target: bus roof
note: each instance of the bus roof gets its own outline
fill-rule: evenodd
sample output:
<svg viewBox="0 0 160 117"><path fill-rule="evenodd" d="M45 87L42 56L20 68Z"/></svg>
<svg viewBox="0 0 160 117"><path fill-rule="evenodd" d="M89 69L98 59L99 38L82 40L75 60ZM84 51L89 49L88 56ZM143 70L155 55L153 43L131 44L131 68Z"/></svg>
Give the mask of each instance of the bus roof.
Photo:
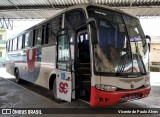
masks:
<svg viewBox="0 0 160 117"><path fill-rule="evenodd" d="M70 10L76 9L79 8L85 9L89 6L101 7L107 9L117 12L130 16L134 18L138 19L138 18L130 14L126 13L121 10L114 8L109 7L109 6L97 4L87 3L82 3L84 4L80 4L72 6L69 7L64 9L60 12L54 15L48 19L45 20L27 29L23 31L18 34L13 36L14 37L9 38L8 41L21 35L22 34L35 27L39 27L37 26L42 25L49 21L53 18Z"/></svg>

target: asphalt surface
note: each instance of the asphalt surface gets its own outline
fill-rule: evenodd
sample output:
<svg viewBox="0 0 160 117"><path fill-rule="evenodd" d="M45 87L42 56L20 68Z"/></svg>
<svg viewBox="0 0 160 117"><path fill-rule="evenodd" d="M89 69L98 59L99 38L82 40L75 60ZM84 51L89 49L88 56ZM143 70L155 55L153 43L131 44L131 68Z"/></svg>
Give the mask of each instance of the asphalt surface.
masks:
<svg viewBox="0 0 160 117"><path fill-rule="evenodd" d="M17 108L21 109L26 108L47 108L51 109L58 108L65 109L72 108L69 110L65 110L70 112L68 112L68 114L64 113L43 115L27 115L23 114L19 115L4 115L0 114L0 117L11 116L15 117L24 116L36 116L40 117L47 116L45 117L51 116L58 117L62 116L67 117L80 117L84 116L89 117L137 117L160 117L160 113L158 114L129 114L131 113L125 114L109 114L105 113L104 115L104 110L111 109L111 111L114 110L123 109L128 110L132 110L132 108L150 108L148 109L156 108L160 109L160 72L152 72L151 75L151 84L152 88L149 97L142 99L129 102L127 102L104 108L105 107L103 107L92 112L93 108L94 107L91 107L87 104L81 101L77 100L72 100L74 101L70 103L68 102L56 103L52 98L51 94L50 93L47 89L40 87L31 83L25 83L21 85L15 83L14 77L10 75L5 72L5 69L0 68L0 109L5 108L13 108L11 109ZM90 110L87 114L83 114L83 112L78 114L75 114L74 110L79 109L84 109L86 108ZM71 113L73 112L74 114Z"/></svg>

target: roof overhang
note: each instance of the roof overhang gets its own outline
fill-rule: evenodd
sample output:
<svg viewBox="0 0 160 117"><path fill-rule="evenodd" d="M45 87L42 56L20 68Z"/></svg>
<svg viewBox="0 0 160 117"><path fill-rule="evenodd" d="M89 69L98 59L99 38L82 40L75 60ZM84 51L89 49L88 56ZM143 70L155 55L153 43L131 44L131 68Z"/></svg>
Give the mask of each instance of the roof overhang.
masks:
<svg viewBox="0 0 160 117"><path fill-rule="evenodd" d="M136 16L160 16L160 0L2 0L0 3L0 18L4 18L19 19L41 19L48 18L60 11L61 11L61 9L74 5L82 3L102 4L112 7L116 7L118 9L124 10L123 11Z"/></svg>

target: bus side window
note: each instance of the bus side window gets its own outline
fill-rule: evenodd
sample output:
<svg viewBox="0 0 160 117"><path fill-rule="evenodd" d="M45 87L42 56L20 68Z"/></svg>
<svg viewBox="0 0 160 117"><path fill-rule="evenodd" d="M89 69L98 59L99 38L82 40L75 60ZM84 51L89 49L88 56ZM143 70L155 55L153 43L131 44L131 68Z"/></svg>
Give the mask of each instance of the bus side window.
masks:
<svg viewBox="0 0 160 117"><path fill-rule="evenodd" d="M58 31L62 28L62 16L57 16L59 17L56 17L51 20L50 26L50 30L49 33L50 31L49 38L49 44L53 45L56 44L56 39L57 35L56 35Z"/></svg>
<svg viewBox="0 0 160 117"><path fill-rule="evenodd" d="M13 41L13 48L11 49L16 50L17 50L17 38L14 38Z"/></svg>
<svg viewBox="0 0 160 117"><path fill-rule="evenodd" d="M32 45L35 46L36 45L35 41L36 37L36 29L34 29L33 32L33 41Z"/></svg>
<svg viewBox="0 0 160 117"><path fill-rule="evenodd" d="M30 46L28 45L28 41L29 33L26 33L25 36L25 47L26 47Z"/></svg>
<svg viewBox="0 0 160 117"><path fill-rule="evenodd" d="M45 44L48 44L49 36L50 27L50 23L47 23L45 29Z"/></svg>
<svg viewBox="0 0 160 117"><path fill-rule="evenodd" d="M49 40L50 28L50 23L46 23L48 24L42 26L42 45L48 44Z"/></svg>
<svg viewBox="0 0 160 117"><path fill-rule="evenodd" d="M73 29L71 30L75 29L74 30L81 26L85 24L85 22L86 22L84 13L80 10L73 10L75 11L70 11L66 13L65 18L65 26L69 29Z"/></svg>
<svg viewBox="0 0 160 117"><path fill-rule="evenodd" d="M65 28L67 28L69 33L70 42L73 43L74 43L75 39L74 40L75 36L74 37L76 29L85 24L85 17L84 13L80 10L73 10L75 11L70 11L65 14Z"/></svg>
<svg viewBox="0 0 160 117"><path fill-rule="evenodd" d="M18 37L18 49L22 49L22 35Z"/></svg>
<svg viewBox="0 0 160 117"><path fill-rule="evenodd" d="M42 38L41 45L45 44L45 26L43 24L42 29Z"/></svg>
<svg viewBox="0 0 160 117"><path fill-rule="evenodd" d="M26 48L25 47L25 34L23 34L22 37L22 49Z"/></svg>
<svg viewBox="0 0 160 117"><path fill-rule="evenodd" d="M12 40L10 40L10 46L9 51L12 51Z"/></svg>
<svg viewBox="0 0 160 117"><path fill-rule="evenodd" d="M68 33L65 33L68 31L65 30L61 30L63 31L59 31L58 35L57 38L58 36L57 41L58 39L57 43L58 49L57 47L58 51L57 50L58 53L58 61L69 61L70 57L69 50L69 46Z"/></svg>
<svg viewBox="0 0 160 117"><path fill-rule="evenodd" d="M28 44L31 48L33 45L33 31L30 31L29 33L28 40Z"/></svg>
<svg viewBox="0 0 160 117"><path fill-rule="evenodd" d="M42 29L41 28L37 28L35 34L36 32L35 41L35 45L41 45L42 43Z"/></svg>
<svg viewBox="0 0 160 117"><path fill-rule="evenodd" d="M25 47L32 47L33 45L33 31L29 31L29 32L25 34Z"/></svg>

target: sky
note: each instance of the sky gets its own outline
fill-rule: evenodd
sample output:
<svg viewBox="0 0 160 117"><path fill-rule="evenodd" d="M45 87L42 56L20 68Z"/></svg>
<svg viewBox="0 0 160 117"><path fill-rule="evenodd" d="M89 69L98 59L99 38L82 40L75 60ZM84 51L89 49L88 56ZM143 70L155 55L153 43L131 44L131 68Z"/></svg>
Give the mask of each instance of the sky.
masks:
<svg viewBox="0 0 160 117"><path fill-rule="evenodd" d="M151 37L160 36L160 17L143 17L145 18L140 18L141 25L144 31L145 35L150 35ZM12 36L17 34L30 27L44 20L40 19L37 19L35 20L14 20L13 23L13 30L7 30L7 38L13 37Z"/></svg>
<svg viewBox="0 0 160 117"><path fill-rule="evenodd" d="M35 25L44 20L45 19L33 19L35 20L31 19L29 20L23 19L25 20L20 19L18 20L13 20L13 30L7 30L7 39L11 38L13 35L16 35L21 32Z"/></svg>

